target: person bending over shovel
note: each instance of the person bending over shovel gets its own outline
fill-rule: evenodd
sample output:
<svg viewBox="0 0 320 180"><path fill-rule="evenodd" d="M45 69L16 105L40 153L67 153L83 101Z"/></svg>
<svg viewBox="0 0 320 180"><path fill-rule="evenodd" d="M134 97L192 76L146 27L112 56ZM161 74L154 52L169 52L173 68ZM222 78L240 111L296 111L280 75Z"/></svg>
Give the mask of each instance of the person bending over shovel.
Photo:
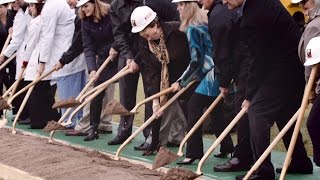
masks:
<svg viewBox="0 0 320 180"><path fill-rule="evenodd" d="M178 10L180 14L181 22L180 30L186 33L189 41L189 49L191 53L191 61L188 67L178 81L172 85L176 91L185 86L192 80L196 79L200 82L190 99L188 105L188 130L190 130L201 116L203 113L204 108L209 106L219 94L219 85L214 76L214 65L212 57L212 44L208 28L208 19L205 11L199 8L196 0L173 0L172 3L178 3ZM182 161L176 164L192 164L196 159L200 159L203 155L203 151L202 132L201 128L198 128L188 141L187 146L186 158ZM232 142L230 135L225 139ZM225 129L225 123L221 128Z"/></svg>

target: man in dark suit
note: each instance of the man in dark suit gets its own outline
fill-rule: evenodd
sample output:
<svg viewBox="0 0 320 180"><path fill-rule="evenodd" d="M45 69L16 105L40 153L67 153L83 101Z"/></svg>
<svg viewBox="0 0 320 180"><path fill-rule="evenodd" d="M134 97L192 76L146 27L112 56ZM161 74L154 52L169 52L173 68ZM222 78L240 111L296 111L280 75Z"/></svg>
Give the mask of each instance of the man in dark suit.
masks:
<svg viewBox="0 0 320 180"><path fill-rule="evenodd" d="M299 60L297 52L298 43L301 35L301 31L279 0L226 0L229 9L240 7L239 14L241 18L240 33L241 39L247 39L251 62L249 63L248 80L246 86L246 95L241 107L247 107L251 134L251 143L253 154L253 160L256 161L262 154L268 146L270 141L270 129L275 122L280 130L285 126L288 121L299 108L302 99L305 82L304 79L304 70ZM311 174L313 169L311 161L307 156L303 143L301 134L299 134L288 173L296 173ZM275 176L274 169L269 156L249 179L274 179ZM284 144L288 148L293 131L293 126L283 138ZM244 176L238 176L237 179L242 179ZM281 168L275 171L280 172Z"/></svg>

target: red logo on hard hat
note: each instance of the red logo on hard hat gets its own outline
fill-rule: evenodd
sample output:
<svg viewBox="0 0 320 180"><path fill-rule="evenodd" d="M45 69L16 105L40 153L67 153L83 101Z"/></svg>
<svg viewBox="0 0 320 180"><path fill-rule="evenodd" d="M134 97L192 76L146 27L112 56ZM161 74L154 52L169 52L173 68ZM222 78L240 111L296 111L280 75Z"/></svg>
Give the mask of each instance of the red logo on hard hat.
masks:
<svg viewBox="0 0 320 180"><path fill-rule="evenodd" d="M307 49L307 58L312 58L312 56L311 49Z"/></svg>
<svg viewBox="0 0 320 180"><path fill-rule="evenodd" d="M147 20L152 14L150 11L145 17L145 20Z"/></svg>
<svg viewBox="0 0 320 180"><path fill-rule="evenodd" d="M137 26L135 20L130 21L132 22L132 26Z"/></svg>

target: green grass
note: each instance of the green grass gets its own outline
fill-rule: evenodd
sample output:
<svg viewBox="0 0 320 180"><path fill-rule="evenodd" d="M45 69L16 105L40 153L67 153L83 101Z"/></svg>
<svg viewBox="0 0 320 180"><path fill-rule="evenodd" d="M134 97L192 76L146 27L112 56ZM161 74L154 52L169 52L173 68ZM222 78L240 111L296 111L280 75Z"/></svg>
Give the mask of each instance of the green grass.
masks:
<svg viewBox="0 0 320 180"><path fill-rule="evenodd" d="M303 141L306 149L309 156L313 155L312 149L312 145L306 126L306 119L308 116L310 110L310 106L306 111L305 116L305 120L304 120L301 128L301 132L303 136ZM143 106L139 108L139 112L135 117L134 126L139 126L143 123L144 117L144 106ZM144 95L142 82L141 78L140 78L138 86L137 101L138 102L144 99ZM279 132L275 124L271 129L271 141L276 137ZM275 150L284 151L286 151L285 147L282 141L280 141L275 148ZM119 91L118 84L116 84L115 97L115 99L119 99ZM210 139L215 139L215 136L211 135L206 135L203 137ZM234 144L236 144L236 137L237 139L235 132L234 134L233 132L232 137ZM119 122L119 116L113 116L113 121L115 122Z"/></svg>

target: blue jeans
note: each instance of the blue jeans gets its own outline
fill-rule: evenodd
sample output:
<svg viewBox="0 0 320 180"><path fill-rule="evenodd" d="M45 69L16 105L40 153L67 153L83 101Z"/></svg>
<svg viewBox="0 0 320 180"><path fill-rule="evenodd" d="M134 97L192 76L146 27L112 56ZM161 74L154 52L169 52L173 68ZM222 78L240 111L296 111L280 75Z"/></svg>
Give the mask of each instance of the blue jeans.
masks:
<svg viewBox="0 0 320 180"><path fill-rule="evenodd" d="M60 100L64 100L69 98L71 97L75 97L75 99L84 87L86 82L86 71L84 70L67 76L59 77L57 79L57 87L58 97ZM72 119L72 124L67 128L73 128L81 118L83 114L81 109ZM61 110L61 114L65 114L66 108L62 108ZM65 123L69 118L69 116L68 116L64 119Z"/></svg>

